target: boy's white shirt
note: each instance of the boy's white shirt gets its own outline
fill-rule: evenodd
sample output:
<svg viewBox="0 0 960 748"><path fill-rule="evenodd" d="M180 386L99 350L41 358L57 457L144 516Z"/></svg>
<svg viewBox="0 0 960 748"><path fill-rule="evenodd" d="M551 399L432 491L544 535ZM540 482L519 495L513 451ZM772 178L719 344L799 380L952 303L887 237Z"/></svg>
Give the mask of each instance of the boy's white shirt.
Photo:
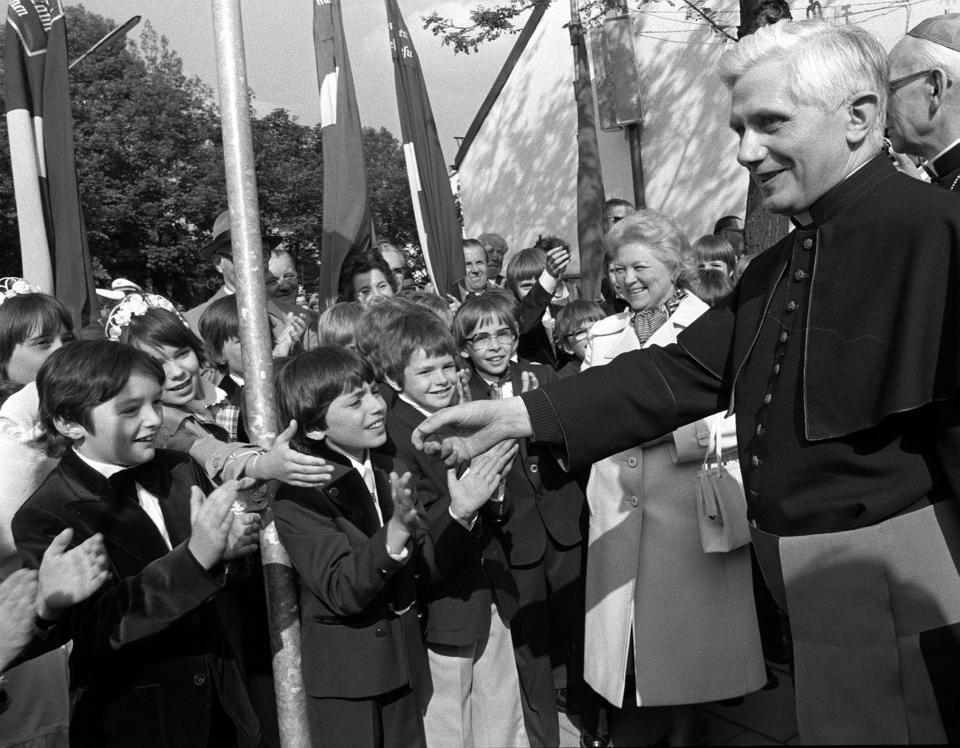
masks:
<svg viewBox="0 0 960 748"><path fill-rule="evenodd" d="M139 483L135 483L139 503L141 507L156 527L167 547L172 550L172 544L163 517L158 498L144 488ZM75 454L89 466L107 478L125 469L125 467L93 460L83 455L74 448Z"/></svg>

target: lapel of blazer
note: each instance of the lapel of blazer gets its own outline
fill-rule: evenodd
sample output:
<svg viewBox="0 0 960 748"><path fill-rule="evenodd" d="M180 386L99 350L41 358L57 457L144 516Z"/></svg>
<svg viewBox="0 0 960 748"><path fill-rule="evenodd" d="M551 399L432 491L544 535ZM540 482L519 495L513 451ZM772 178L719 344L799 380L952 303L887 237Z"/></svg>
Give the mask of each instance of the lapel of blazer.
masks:
<svg viewBox="0 0 960 748"><path fill-rule="evenodd" d="M166 554L168 549L156 526L140 506L137 497L116 497L109 482L104 476L82 461L73 451L69 450L60 461L61 469L65 479L74 491L74 496L65 501L65 506L74 513L74 519L91 534L102 533L106 541L119 547L146 564Z"/></svg>
<svg viewBox="0 0 960 748"><path fill-rule="evenodd" d="M350 466L344 456L328 448L321 442L310 442L309 449L314 455L322 457L333 464L334 470L331 481L324 491L343 516L366 535L371 537L380 527L373 502L362 476Z"/></svg>

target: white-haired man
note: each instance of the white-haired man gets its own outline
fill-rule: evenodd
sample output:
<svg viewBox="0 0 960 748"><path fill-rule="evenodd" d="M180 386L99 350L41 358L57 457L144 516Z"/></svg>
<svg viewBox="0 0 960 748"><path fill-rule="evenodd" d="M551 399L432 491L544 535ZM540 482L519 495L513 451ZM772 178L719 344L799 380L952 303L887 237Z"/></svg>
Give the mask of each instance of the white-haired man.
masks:
<svg viewBox="0 0 960 748"><path fill-rule="evenodd" d="M922 158L933 183L953 191L960 191L960 12L930 17L910 30L892 49L889 58L890 72L887 132L895 150Z"/></svg>
<svg viewBox="0 0 960 748"><path fill-rule="evenodd" d="M960 276L960 197L898 173L881 150L887 89L886 55L876 40L860 28L813 22L779 22L739 41L721 60L721 73L732 94L730 123L740 140L738 159L750 172L769 211L792 216L795 231L753 260L728 302L707 312L678 336L678 344L623 354L607 365L508 400L476 402L444 411L426 420L413 437L421 447L426 436L449 459L469 456L506 437L529 437L563 446L572 467L579 467L658 436L728 406L736 412L739 450L755 548L768 585L789 618L793 635L798 726L803 742L850 743L942 742L960 740L960 572Z"/></svg>

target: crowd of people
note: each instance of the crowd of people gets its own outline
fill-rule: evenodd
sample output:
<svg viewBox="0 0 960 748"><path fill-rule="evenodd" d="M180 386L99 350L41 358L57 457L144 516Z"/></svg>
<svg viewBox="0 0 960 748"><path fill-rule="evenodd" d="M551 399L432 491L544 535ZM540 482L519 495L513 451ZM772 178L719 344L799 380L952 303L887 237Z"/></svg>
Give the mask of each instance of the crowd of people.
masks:
<svg viewBox="0 0 960 748"><path fill-rule="evenodd" d="M464 276L448 289L418 288L401 251L386 241L343 262L340 300L321 311L302 298L295 260L276 237L263 236L279 434L269 448L256 445L248 411L228 213L220 215L199 255L223 277L213 297L188 311L124 278L99 291L101 315L79 331L62 303L15 277L0 280L0 620L0 671L7 670L0 739L83 746L239 746L280 745L262 565L257 551L267 509L296 574L301 636L301 670L313 745L557 746L562 712L576 716L582 747L604 748L625 705L669 707L671 723L662 745L704 745L711 739L697 704L730 704L779 682L764 660L793 666L801 738L813 742L941 742L960 738L958 480L960 203L954 194L960 139L932 151L930 128L910 127L897 91L914 82L960 118L954 83L960 80L960 13L920 24L893 51L890 65L906 68L935 47L937 56L890 82L884 50L860 29L813 22L775 24L747 38L722 58L742 162L757 180L767 209L794 217L795 231L759 257L744 257L742 220L724 215L710 234L691 243L673 217L614 198L606 204L606 270L599 299L584 299L567 277L571 248L561 237L540 235L513 253L495 232L462 241ZM717 549L703 535L705 475L711 467L734 477L744 511L744 539ZM896 111L895 147L927 159L935 185L898 172L882 142L885 110Z"/></svg>

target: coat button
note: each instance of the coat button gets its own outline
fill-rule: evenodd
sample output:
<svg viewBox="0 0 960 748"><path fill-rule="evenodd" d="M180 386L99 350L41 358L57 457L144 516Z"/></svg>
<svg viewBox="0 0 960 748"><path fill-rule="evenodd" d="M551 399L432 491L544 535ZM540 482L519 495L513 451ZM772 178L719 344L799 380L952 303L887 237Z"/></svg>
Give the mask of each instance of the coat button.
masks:
<svg viewBox="0 0 960 748"><path fill-rule="evenodd" d="M750 460L751 464L753 467L757 467L761 464L761 460L760 459L757 455L753 455Z"/></svg>
<svg viewBox="0 0 960 748"><path fill-rule="evenodd" d="M537 473L538 471L538 465L534 464L530 465L529 469L531 473Z"/></svg>
<svg viewBox="0 0 960 748"><path fill-rule="evenodd" d="M194 674L193 678L193 682L195 686L203 686L206 682L206 674L202 672Z"/></svg>
<svg viewBox="0 0 960 748"><path fill-rule="evenodd" d="M774 365L773 370L773 374L777 375L780 373L781 369L781 364L778 363Z"/></svg>
<svg viewBox="0 0 960 748"><path fill-rule="evenodd" d="M764 396L763 401L762 399L763 404L769 404L772 400L772 395L768 393Z"/></svg>
<svg viewBox="0 0 960 748"><path fill-rule="evenodd" d="M800 282L806 279L810 275L802 270L797 269L793 274L793 278L796 282Z"/></svg>
<svg viewBox="0 0 960 748"><path fill-rule="evenodd" d="M791 300L787 305L785 310L789 313L793 312L797 309L798 305L795 301Z"/></svg>
<svg viewBox="0 0 960 748"><path fill-rule="evenodd" d="M387 633L382 627L378 627L375 632L376 637L381 638L386 637Z"/></svg>
<svg viewBox="0 0 960 748"><path fill-rule="evenodd" d="M757 436L763 436L765 433L765 429L763 425L759 424L758 424L755 432Z"/></svg>
<svg viewBox="0 0 960 748"><path fill-rule="evenodd" d="M638 497L636 496L631 496L630 501L631 505L635 508L639 506L640 501Z"/></svg>
<svg viewBox="0 0 960 748"><path fill-rule="evenodd" d="M631 456L627 459L627 463L629 467L634 468L637 466L638 462L637 458L635 456Z"/></svg>
<svg viewBox="0 0 960 748"><path fill-rule="evenodd" d="M789 335L786 331L782 331L779 336L780 343L784 343L788 341Z"/></svg>
<svg viewBox="0 0 960 748"><path fill-rule="evenodd" d="M751 488L748 492L748 497L753 500L757 499L760 495L758 491Z"/></svg>
<svg viewBox="0 0 960 748"><path fill-rule="evenodd" d="M809 238L802 241L802 248L805 250L809 250L813 248L814 244L813 239Z"/></svg>
<svg viewBox="0 0 960 748"><path fill-rule="evenodd" d="M328 493L331 498L337 498L339 494L339 490L336 487L328 489Z"/></svg>

